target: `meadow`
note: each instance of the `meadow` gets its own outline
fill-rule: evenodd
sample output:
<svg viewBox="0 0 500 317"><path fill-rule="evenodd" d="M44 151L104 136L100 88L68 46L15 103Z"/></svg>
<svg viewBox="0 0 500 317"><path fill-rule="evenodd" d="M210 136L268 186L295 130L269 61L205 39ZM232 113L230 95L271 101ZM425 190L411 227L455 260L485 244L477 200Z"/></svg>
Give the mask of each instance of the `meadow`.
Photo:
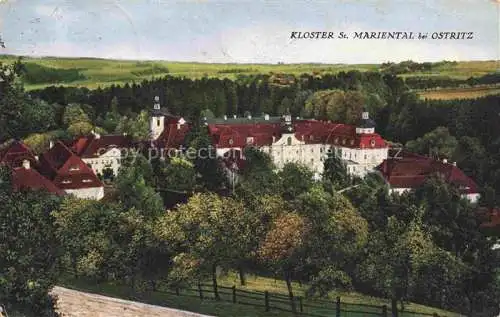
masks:
<svg viewBox="0 0 500 317"><path fill-rule="evenodd" d="M70 80L62 80L58 82L25 82L25 88L29 90L42 88L52 85L58 85L94 88L142 81L167 75L195 79L206 77L210 77L235 79L240 75L247 75L281 73L300 75L305 73L317 75L337 73L341 71L357 70L362 71L376 71L380 69L380 65L376 64L242 64L218 64L187 62L152 61L115 60L92 58L66 58L46 57L40 58L26 57L22 60L28 64L34 64L51 69L69 71L67 70L77 71L80 75L79 79L75 79L74 73ZM403 77L420 76L426 77L445 76L456 79L466 79L472 76L482 76L500 69L498 61L465 61L450 65L444 65L427 72L416 72L399 75ZM13 62L17 57L13 56L0 56L0 62Z"/></svg>

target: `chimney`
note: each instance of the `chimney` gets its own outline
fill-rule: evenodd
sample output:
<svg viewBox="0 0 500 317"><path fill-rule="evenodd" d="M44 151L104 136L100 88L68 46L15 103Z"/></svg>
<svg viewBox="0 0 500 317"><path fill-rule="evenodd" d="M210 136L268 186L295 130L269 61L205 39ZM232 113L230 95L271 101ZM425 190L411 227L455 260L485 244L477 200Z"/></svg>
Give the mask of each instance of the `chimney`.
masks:
<svg viewBox="0 0 500 317"><path fill-rule="evenodd" d="M237 117L236 113L235 115L234 113L233 118L236 119Z"/></svg>
<svg viewBox="0 0 500 317"><path fill-rule="evenodd" d="M252 115L250 114L249 113L247 117L250 121L252 119Z"/></svg>
<svg viewBox="0 0 500 317"><path fill-rule="evenodd" d="M452 162L453 167L454 166L457 166L457 163L456 162Z"/></svg>
<svg viewBox="0 0 500 317"><path fill-rule="evenodd" d="M177 123L177 130L181 130L180 129L181 124L179 123Z"/></svg>
<svg viewBox="0 0 500 317"><path fill-rule="evenodd" d="M224 120L227 120L227 115L224 115Z"/></svg>
<svg viewBox="0 0 500 317"><path fill-rule="evenodd" d="M22 164L25 169L30 169L30 161L28 160L23 160L23 163Z"/></svg>
<svg viewBox="0 0 500 317"><path fill-rule="evenodd" d="M49 143L49 149L53 148L54 144L55 143L51 140Z"/></svg>
<svg viewBox="0 0 500 317"><path fill-rule="evenodd" d="M269 115L267 114L265 114L264 117L265 120L269 120Z"/></svg>
<svg viewBox="0 0 500 317"><path fill-rule="evenodd" d="M442 162L446 164L448 163L447 159L443 159L443 161Z"/></svg>
<svg viewBox="0 0 500 317"><path fill-rule="evenodd" d="M276 138L273 134L272 138L272 142L275 143L276 139Z"/></svg>

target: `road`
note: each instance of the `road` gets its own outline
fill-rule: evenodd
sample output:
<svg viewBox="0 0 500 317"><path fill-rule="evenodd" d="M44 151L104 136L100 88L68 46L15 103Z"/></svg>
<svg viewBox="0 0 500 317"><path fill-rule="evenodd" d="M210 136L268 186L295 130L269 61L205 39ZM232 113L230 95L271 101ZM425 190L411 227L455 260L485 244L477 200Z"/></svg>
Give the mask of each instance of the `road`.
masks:
<svg viewBox="0 0 500 317"><path fill-rule="evenodd" d="M51 292L58 297L57 305L57 309L60 313L60 317L142 317L146 316L151 317L210 317L210 316L184 311L130 301L89 293L81 292L57 286Z"/></svg>

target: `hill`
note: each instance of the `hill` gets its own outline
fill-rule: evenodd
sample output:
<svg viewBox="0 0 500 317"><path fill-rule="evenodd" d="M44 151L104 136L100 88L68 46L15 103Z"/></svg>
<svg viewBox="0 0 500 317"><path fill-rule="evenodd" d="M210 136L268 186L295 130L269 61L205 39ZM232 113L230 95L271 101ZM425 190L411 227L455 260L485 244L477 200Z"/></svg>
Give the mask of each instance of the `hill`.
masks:
<svg viewBox="0 0 500 317"><path fill-rule="evenodd" d="M23 58L30 75L25 77L25 86L27 90L37 89L56 84L61 85L94 88L141 81L147 79L169 75L194 79L204 77L211 77L235 79L239 75L282 73L297 75L305 73L317 75L353 70L366 71L374 71L381 70L384 64L270 64L218 64L187 62L152 61L116 60L92 58L27 57ZM466 79L472 76L481 76L495 71L498 67L498 61L464 61L462 62L445 62L435 63L433 67L423 69L419 68L398 75L404 77L426 77L445 76L455 79ZM13 62L17 57L4 55L0 57L0 62Z"/></svg>

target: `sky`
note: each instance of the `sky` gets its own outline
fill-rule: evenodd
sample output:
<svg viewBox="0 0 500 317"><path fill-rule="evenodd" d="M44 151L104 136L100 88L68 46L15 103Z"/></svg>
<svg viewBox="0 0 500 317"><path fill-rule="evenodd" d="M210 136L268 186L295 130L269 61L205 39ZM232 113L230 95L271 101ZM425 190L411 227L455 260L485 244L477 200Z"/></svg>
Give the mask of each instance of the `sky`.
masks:
<svg viewBox="0 0 500 317"><path fill-rule="evenodd" d="M135 0L0 0L0 36L5 43L5 48L0 48L0 54L44 56L94 57L120 59L186 61L220 63L366 63L397 62L405 60L423 61L456 60L498 60L500 55L500 0L317 0L303 1L285 0L252 1L240 0L197 1ZM443 32L473 32L473 40L448 40L430 39L398 40L354 39L353 32L375 32L379 31L424 33ZM293 31L300 32L314 31L339 33L344 32L351 38L345 39L290 39Z"/></svg>

